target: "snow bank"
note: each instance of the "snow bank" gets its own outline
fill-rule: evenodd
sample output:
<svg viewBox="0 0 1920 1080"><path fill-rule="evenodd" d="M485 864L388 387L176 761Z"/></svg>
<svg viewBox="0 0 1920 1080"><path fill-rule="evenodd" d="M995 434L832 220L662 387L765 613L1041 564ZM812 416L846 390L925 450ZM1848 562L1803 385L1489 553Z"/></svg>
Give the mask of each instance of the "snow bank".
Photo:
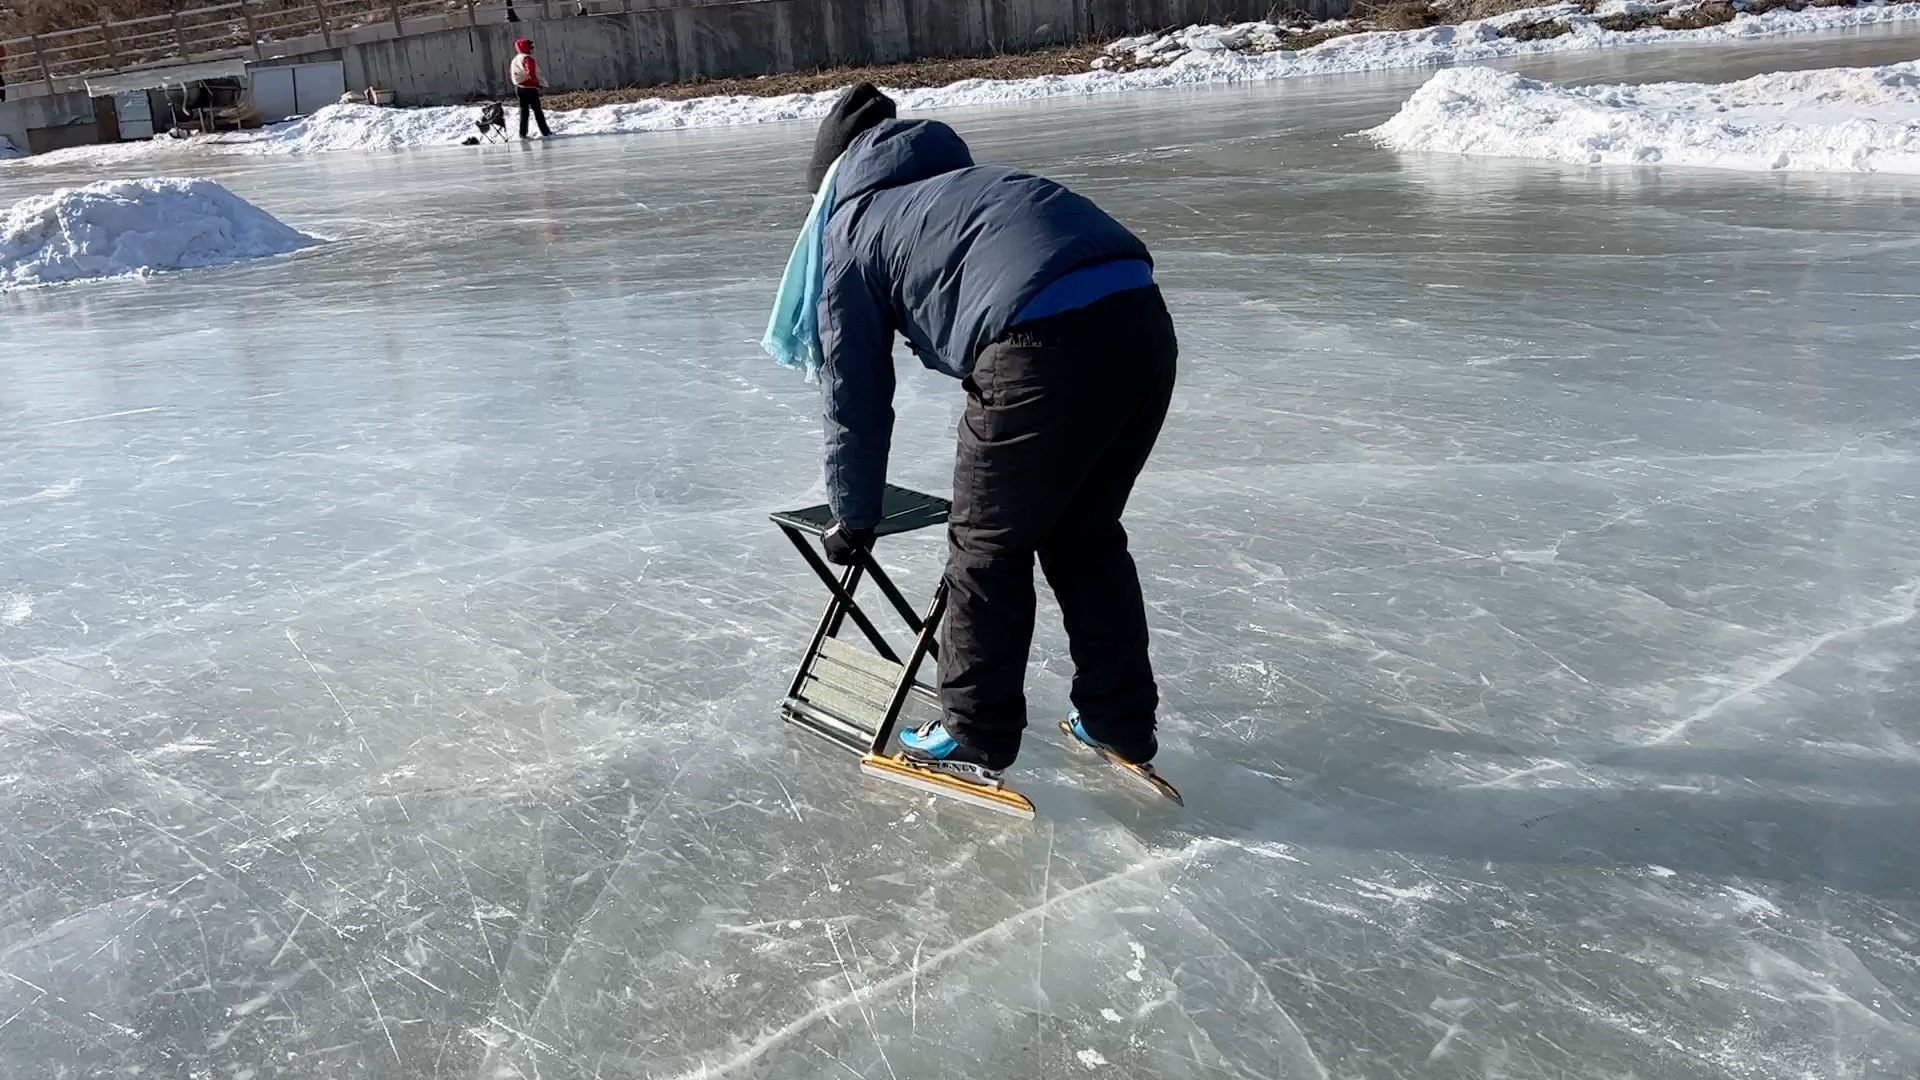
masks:
<svg viewBox="0 0 1920 1080"><path fill-rule="evenodd" d="M1483 68L1443 70L1414 94L1393 119L1367 133L1383 145L1398 150L1531 158L1586 164L1661 164L1761 171L1784 170L1920 173L1920 61L1882 67L1828 69L1765 75L1727 84L1559 86Z"/></svg>
<svg viewBox="0 0 1920 1080"><path fill-rule="evenodd" d="M1003 81L969 80L943 87L891 91L905 111L1145 89L1272 80L1300 76L1456 64L1525 55L1581 51L1640 44L1732 40L1920 19L1920 4L1877 4L1737 16L1732 22L1695 30L1606 31L1574 5L1562 3L1463 24L1413 31L1355 33L1300 51L1259 51L1279 33L1273 24L1191 27L1163 38L1179 43L1176 52L1152 41L1133 46L1173 57L1162 64L1133 71L1091 71L1085 74ZM475 108L466 107L399 110L337 104L299 122L234 140L231 148L248 153L291 153L456 144L474 133ZM555 132L562 135L623 134L820 118L838 92L771 97L726 96L673 101L659 99L550 114ZM1524 41L1497 36L1503 25L1565 17L1573 31L1558 38Z"/></svg>
<svg viewBox="0 0 1920 1080"><path fill-rule="evenodd" d="M1277 48L1284 25L1271 23L1188 27L1175 33L1128 40L1129 56L1149 52L1154 62L1137 70L1093 70L1083 74L1003 81L969 80L938 88L891 91L906 111L1135 90L1265 81L1301 76L1463 64L1519 56L1605 49L1643 44L1730 41L1920 19L1920 4L1875 2L1855 7L1775 10L1696 30L1607 31L1575 4L1559 3L1465 23L1411 31L1353 33L1298 52ZM152 154L207 152L270 154L389 149L457 144L474 134L475 107L395 109L346 104L330 106L305 119L241 135L60 151L34 160L106 165ZM562 135L605 135L815 119L823 115L838 92L771 97L723 96L670 101L660 99L548 114L555 132ZM1498 36L1505 25L1553 19L1565 20L1571 32L1551 39L1519 40Z"/></svg>
<svg viewBox="0 0 1920 1080"><path fill-rule="evenodd" d="M1277 53L1300 61L1275 63L1275 77L1449 64L1552 52L1581 51L1652 42L1710 41L1868 25L1920 18L1920 13L1878 1L1851 8L1827 8L1736 15L1732 22L1689 31L1672 31L1654 27L1631 31L1608 31L1600 23L1609 16L1677 13L1698 6L1696 0L1602 0L1589 12L1587 3L1564 0L1462 23L1413 31L1380 31L1343 36L1297 52L1286 52L1282 46L1290 33L1345 31L1352 25L1347 19L1319 23L1258 21L1228 25L1199 24L1168 32L1116 40L1091 64L1095 69L1121 71L1129 67L1166 67L1181 64L1234 72L1237 65L1209 63L1231 54L1255 58ZM1526 41L1499 38L1499 32L1519 24L1565 23L1570 33L1557 39Z"/></svg>
<svg viewBox="0 0 1920 1080"><path fill-rule="evenodd" d="M319 242L293 229L214 182L203 179L151 178L103 182L22 200L0 215L0 292L25 287L211 266L291 252Z"/></svg>
<svg viewBox="0 0 1920 1080"><path fill-rule="evenodd" d="M1780 9L1697 30L1606 31L1572 4L1563 3L1461 24L1414 31L1354 33L1301 51L1259 51L1280 32L1275 24L1191 27L1174 34L1119 43L1173 57L1164 63L1127 72L1096 70L1085 74L1002 81L968 80L943 87L891 91L905 112L1062 96L1219 83L1244 83L1300 76L1456 64L1516 56L1600 49L1637 44L1731 40L1859 26L1920 18L1920 4L1870 4L1852 8ZM474 107L394 109L335 104L301 121L225 140L225 148L241 153L270 154L453 145L474 134ZM676 100L659 99L549 114L556 134L601 135L818 119L838 96L836 91L773 97L726 96ZM1556 38L1524 41L1497 36L1504 25L1558 17L1567 19L1573 32ZM1156 42L1179 42L1177 55Z"/></svg>
<svg viewBox="0 0 1920 1080"><path fill-rule="evenodd" d="M352 104L326 106L309 117L254 133L224 140L225 149L244 154L273 154L386 149L457 144L476 134L477 107L398 109ZM550 124L556 135L629 134L697 127L711 127L816 118L824 114L835 96L834 92L766 97L727 96L671 101L655 99L634 103L548 113Z"/></svg>

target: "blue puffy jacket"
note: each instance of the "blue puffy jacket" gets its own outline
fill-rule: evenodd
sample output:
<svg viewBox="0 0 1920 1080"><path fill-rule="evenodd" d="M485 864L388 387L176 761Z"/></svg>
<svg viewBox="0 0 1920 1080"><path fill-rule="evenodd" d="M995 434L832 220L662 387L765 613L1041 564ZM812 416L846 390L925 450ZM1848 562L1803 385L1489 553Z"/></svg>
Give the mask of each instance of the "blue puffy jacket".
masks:
<svg viewBox="0 0 1920 1080"><path fill-rule="evenodd" d="M860 135L843 155L835 181L835 203L824 244L824 285L818 310L825 414L827 488L834 515L851 528L870 528L878 519L893 423L892 334L901 333L924 366L959 378L971 372L978 352L1001 336L1038 292L1071 270L1116 259L1150 259L1144 244L1090 201L1049 180L1000 166L975 166L967 146L951 128L939 122L889 120Z"/></svg>

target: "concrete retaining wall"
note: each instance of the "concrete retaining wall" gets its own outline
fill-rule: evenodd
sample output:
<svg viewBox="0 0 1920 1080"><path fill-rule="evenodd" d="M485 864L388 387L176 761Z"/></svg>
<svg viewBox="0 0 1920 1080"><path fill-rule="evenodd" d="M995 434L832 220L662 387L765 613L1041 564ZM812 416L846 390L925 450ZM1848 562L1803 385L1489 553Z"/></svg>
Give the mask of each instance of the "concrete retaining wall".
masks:
<svg viewBox="0 0 1920 1080"><path fill-rule="evenodd" d="M1232 22L1266 17L1275 7L1304 8L1320 18L1344 15L1348 0L1299 0L1277 5L1271 0L747 0L743 2L666 7L620 14L541 18L359 43L282 59L289 63L341 59L349 90L373 86L397 91L401 105L452 104L484 97L511 96L505 73L515 37L535 38L542 75L553 90L606 89L663 83L698 76L722 78L937 57L986 56L1201 22Z"/></svg>
<svg viewBox="0 0 1920 1080"><path fill-rule="evenodd" d="M83 92L11 98L0 103L0 136L4 136L20 150L30 150L37 143L46 148L88 144L98 141L93 101Z"/></svg>

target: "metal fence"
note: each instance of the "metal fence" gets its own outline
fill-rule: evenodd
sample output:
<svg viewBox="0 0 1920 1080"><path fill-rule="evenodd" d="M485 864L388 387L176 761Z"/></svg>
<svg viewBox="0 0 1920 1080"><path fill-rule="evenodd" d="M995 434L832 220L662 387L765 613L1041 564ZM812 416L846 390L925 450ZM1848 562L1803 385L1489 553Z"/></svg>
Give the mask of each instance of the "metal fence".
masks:
<svg viewBox="0 0 1920 1080"><path fill-rule="evenodd" d="M241 0L132 19L104 21L88 26L0 41L0 79L11 88L38 83L55 93L57 82L144 68L260 54L263 44L317 38L323 47L332 47L334 35L375 23L391 23L395 33L405 33L405 21L430 15L476 24L479 8L503 8L497 0L477 4L476 0ZM541 10L541 0L521 5L531 13Z"/></svg>

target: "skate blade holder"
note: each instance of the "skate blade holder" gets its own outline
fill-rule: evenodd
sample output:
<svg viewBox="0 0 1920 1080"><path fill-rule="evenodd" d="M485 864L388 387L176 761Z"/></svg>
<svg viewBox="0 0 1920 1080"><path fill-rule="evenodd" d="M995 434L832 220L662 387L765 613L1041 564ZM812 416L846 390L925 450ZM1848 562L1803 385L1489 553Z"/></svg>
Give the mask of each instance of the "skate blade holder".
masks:
<svg viewBox="0 0 1920 1080"><path fill-rule="evenodd" d="M1034 816L1031 803L1016 792L969 783L888 755L888 748L903 713L914 698L938 708L937 691L917 678L923 661L938 658L936 637L947 607L947 585L941 580L925 613L917 613L869 551L852 566L836 570L816 547L833 516L825 504L770 515L831 594L780 710L786 722L860 757L863 774L1025 818ZM946 524L951 507L947 500L887 484L875 533L876 539ZM898 615L912 643L903 659L858 601L860 586L870 580ZM849 621L865 640L866 649L842 636Z"/></svg>

